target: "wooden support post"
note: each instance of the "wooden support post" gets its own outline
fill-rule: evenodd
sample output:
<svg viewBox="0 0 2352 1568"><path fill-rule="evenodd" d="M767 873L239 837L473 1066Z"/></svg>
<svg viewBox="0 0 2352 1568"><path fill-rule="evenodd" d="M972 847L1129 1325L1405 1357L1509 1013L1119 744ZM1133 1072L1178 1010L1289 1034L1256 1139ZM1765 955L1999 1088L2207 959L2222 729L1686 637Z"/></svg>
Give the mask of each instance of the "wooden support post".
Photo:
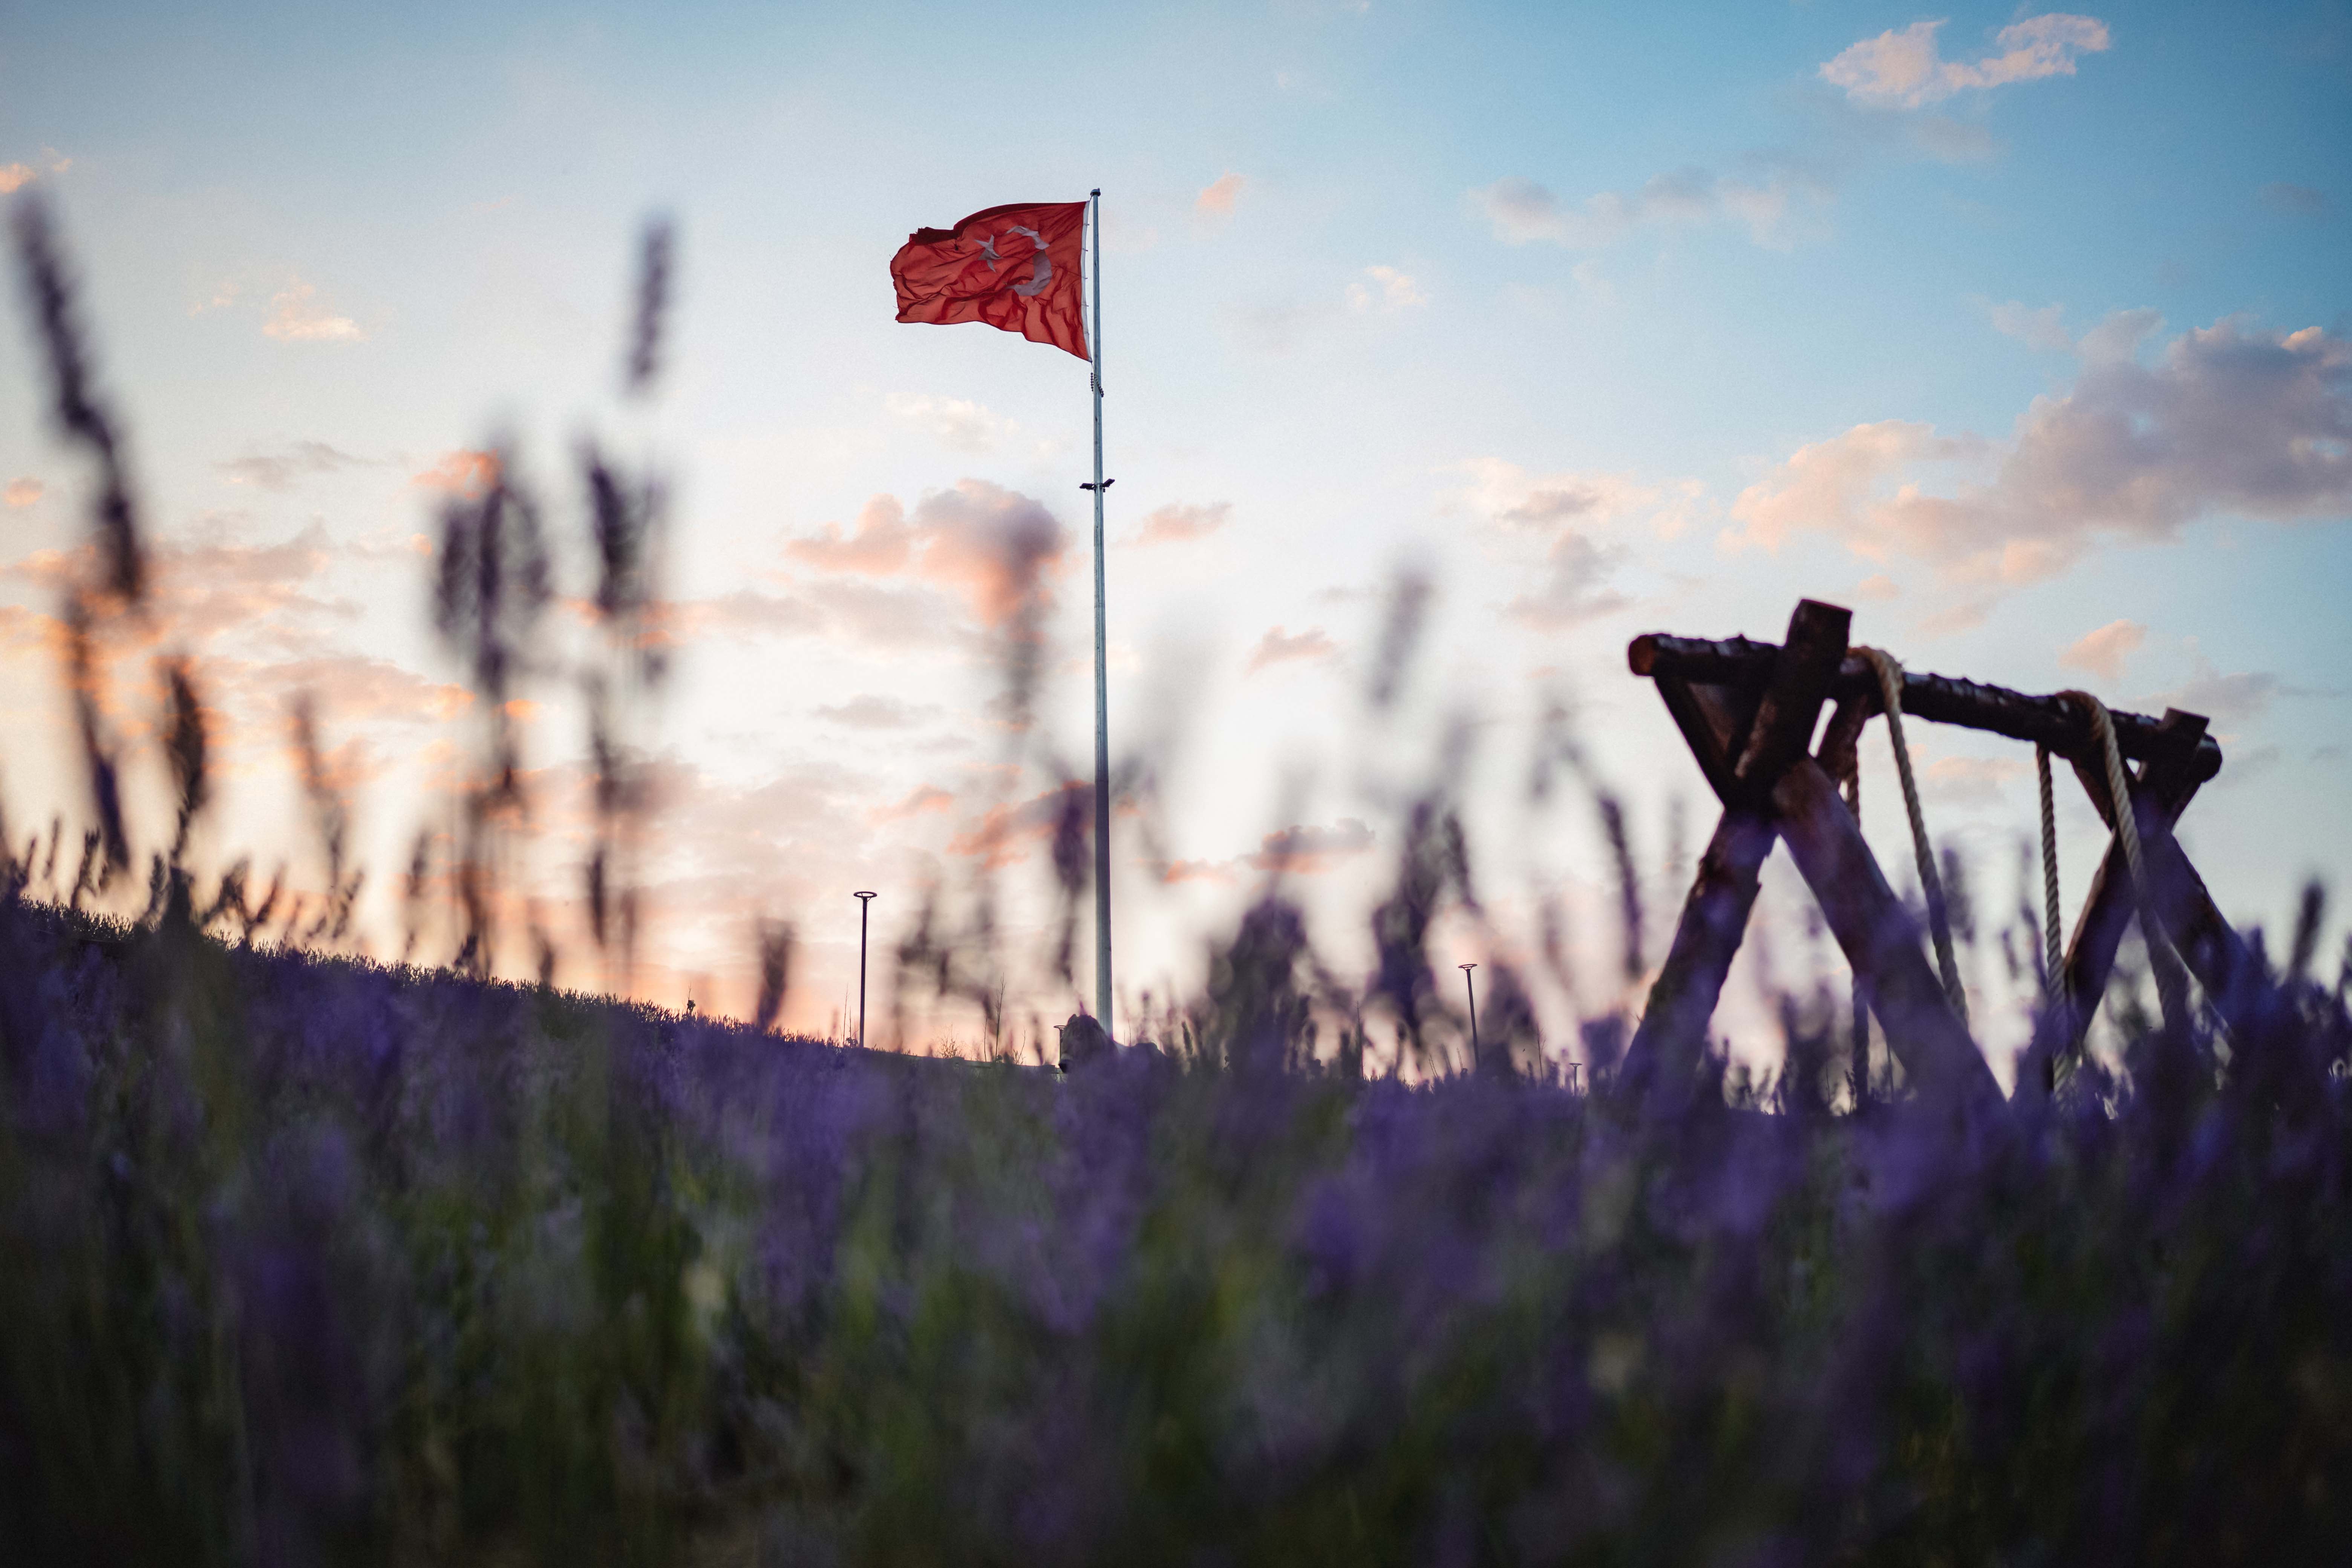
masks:
<svg viewBox="0 0 2352 1568"><path fill-rule="evenodd" d="M2136 816L2159 921L2186 964L2210 996L2222 995L2248 961L2244 946L2221 914L2170 831L2203 782L2204 717L2172 709L2158 727L2158 738L2132 788ZM2055 1058L2077 1050L2107 986L2122 936L2137 912L2137 900L2120 839L2112 839L2095 876L2067 951L2064 968L2066 1005L2046 1007L2031 1048L2046 1079ZM2116 818L2103 767L2078 761L2075 768L2095 807L2111 826Z"/></svg>
<svg viewBox="0 0 2352 1568"><path fill-rule="evenodd" d="M1625 1080L1646 1095L1672 1100L1687 1092L1705 1048L1706 1027L1742 938L1774 837L1769 816L1770 787L1793 762L1803 758L1828 689L1845 653L1851 612L1807 599L1793 613L1787 639L1761 696L1743 702L1737 692L1666 679L1658 682L1662 695L1726 810L1702 859L1665 960L1625 1059Z"/></svg>
<svg viewBox="0 0 2352 1568"><path fill-rule="evenodd" d="M1701 859L1665 959L1651 992L1622 1069L1622 1080L1646 1097L1662 1096L1670 1099L1687 1092L1704 1051L1706 1031L1758 895L1760 871L1777 836L1771 822L1760 813L1726 809Z"/></svg>
<svg viewBox="0 0 2352 1568"><path fill-rule="evenodd" d="M1849 963L1863 981L1892 1048L1922 1096L1971 1105L2000 1102L1999 1086L1924 953L1923 932L1887 883L1828 773L1811 758L1786 771L1772 793L1773 819Z"/></svg>
<svg viewBox="0 0 2352 1568"><path fill-rule="evenodd" d="M2032 1055L2042 1060L2076 1050L2105 993L2121 940L2134 916L2136 898L2121 841L2112 837L2095 874L2067 948L2063 970L2064 1005L2053 999L2037 1026ZM2184 749L2173 749L2143 763L2134 785L2145 853L2147 830L2175 821L2200 787ZM2116 817L2103 763L2074 759L2075 772L2095 808L2112 828ZM2164 719L2176 739L2186 736L2191 747L2202 736L2205 720L2172 710Z"/></svg>

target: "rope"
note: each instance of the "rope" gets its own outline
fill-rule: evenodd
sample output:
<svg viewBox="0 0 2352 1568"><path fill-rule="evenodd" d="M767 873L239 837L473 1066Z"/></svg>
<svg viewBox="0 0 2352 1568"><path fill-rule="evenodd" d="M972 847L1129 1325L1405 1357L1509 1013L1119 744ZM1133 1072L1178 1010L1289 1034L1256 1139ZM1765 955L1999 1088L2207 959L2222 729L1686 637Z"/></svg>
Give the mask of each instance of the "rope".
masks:
<svg viewBox="0 0 2352 1568"><path fill-rule="evenodd" d="M2037 744L2035 755L2040 804L2041 851L2044 897L2045 987L2051 998L2062 1006L2070 1004L2060 930L2063 916L2057 854L2054 802L2049 750Z"/></svg>
<svg viewBox="0 0 2352 1568"><path fill-rule="evenodd" d="M1867 992L1859 968L1854 971L1852 984L1852 1081L1854 1102L1857 1109L1866 1103L1870 1094L1869 1060L1870 1043ZM1849 757L1847 776L1844 781L1846 803L1858 830L1862 821L1859 752Z"/></svg>
<svg viewBox="0 0 2352 1568"><path fill-rule="evenodd" d="M2091 716L2095 737L2102 754L2114 812L2115 829L2123 849L2135 890L2138 917L2165 1026L2169 1033L2184 1026L2187 1016L2186 983L2157 915L2152 886L2145 872L2136 808L2109 711L2097 697L2078 690L2060 694L2084 705Z"/></svg>
<svg viewBox="0 0 2352 1568"><path fill-rule="evenodd" d="M1944 988L1964 1027L1969 1020L1965 993L1958 970L1941 886L1922 812L1910 756L1902 726L1901 700L1903 675L1901 665L1882 650L1865 647L1856 649L1873 667L1878 678L1899 778L1914 840L1917 866L1927 902L1931 933Z"/></svg>

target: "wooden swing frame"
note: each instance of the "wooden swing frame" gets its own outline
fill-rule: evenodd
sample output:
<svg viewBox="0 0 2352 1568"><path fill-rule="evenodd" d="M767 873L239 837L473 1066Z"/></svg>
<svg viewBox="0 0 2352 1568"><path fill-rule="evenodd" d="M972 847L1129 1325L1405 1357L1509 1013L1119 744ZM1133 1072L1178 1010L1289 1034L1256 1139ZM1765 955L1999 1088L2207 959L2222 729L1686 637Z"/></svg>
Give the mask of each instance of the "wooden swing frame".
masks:
<svg viewBox="0 0 2352 1568"><path fill-rule="evenodd" d="M1622 1071L1626 1082L1668 1096L1686 1091L1706 1050L1708 1026L1757 897L1760 869L1775 841L1786 843L1898 1060L1921 1097L1978 1104L2000 1101L1999 1084L1924 952L1920 924L1888 885L1836 783L1852 775L1863 728L1885 708L1876 671L1849 647L1850 610L1804 599L1792 615L1784 644L1645 635L1628 646L1631 671L1652 680L1723 807ZM2112 835L2063 956L2063 984L2052 986L2031 1047L2043 1085L2054 1058L2077 1047L2105 989L2137 900L2090 708L2069 696L2035 697L1966 680L1906 671L1900 692L1903 715L2029 741L2068 761ZM2222 995L2247 954L2172 834L2172 826L2223 760L2203 716L2169 709L2162 719L2111 711L2117 749L2138 766L2128 787L2158 921L2208 994ZM1811 742L1823 706L1835 702L1817 749Z"/></svg>

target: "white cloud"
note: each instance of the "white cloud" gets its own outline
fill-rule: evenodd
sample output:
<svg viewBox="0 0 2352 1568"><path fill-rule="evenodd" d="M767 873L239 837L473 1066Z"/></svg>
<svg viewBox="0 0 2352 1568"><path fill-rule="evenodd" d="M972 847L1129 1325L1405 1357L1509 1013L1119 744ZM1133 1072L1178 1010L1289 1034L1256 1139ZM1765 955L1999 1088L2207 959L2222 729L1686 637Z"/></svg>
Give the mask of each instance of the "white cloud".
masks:
<svg viewBox="0 0 2352 1568"><path fill-rule="evenodd" d="M275 454L253 454L215 465L228 482L274 490L286 490L300 479L357 466L374 466L379 461L353 456L322 442L306 439L295 442Z"/></svg>
<svg viewBox="0 0 2352 1568"><path fill-rule="evenodd" d="M1202 504L1169 503L1146 515L1139 531L1124 542L1137 546L1187 542L1202 539L1223 528L1230 520L1232 502L1222 501Z"/></svg>
<svg viewBox="0 0 2352 1568"><path fill-rule="evenodd" d="M1986 89L2011 83L2075 74L2078 55L2106 51L2112 41L2105 23L2089 16L2053 13L2026 18L2002 28L1995 37L1995 51L1972 63L1943 59L1937 37L1945 20L1924 21L1853 44L1820 68L1821 79L1844 89L1855 101L1876 107L1916 108L1971 89Z"/></svg>
<svg viewBox="0 0 2352 1568"><path fill-rule="evenodd" d="M283 341L317 342L362 342L367 335L352 318L330 314L316 300L316 286L296 278L272 298L273 312L261 327L265 335Z"/></svg>
<svg viewBox="0 0 2352 1568"><path fill-rule="evenodd" d="M1311 627L1298 634L1288 634L1277 625L1267 631L1253 651L1244 667L1244 673L1252 674L1277 663L1291 661L1313 661L1328 659L1337 655L1337 647L1320 627Z"/></svg>
<svg viewBox="0 0 2352 1568"><path fill-rule="evenodd" d="M1390 311L1425 305L1429 300L1413 278L1390 266L1375 265L1364 268L1365 279L1350 283L1345 294L1349 307L1360 312Z"/></svg>
<svg viewBox="0 0 2352 1568"><path fill-rule="evenodd" d="M1948 755L1936 759L1924 769L1921 780L1923 794L1954 805L1991 805L2000 800L2004 784L2024 773L2027 764L2019 758Z"/></svg>
<svg viewBox="0 0 2352 1568"><path fill-rule="evenodd" d="M2063 307L2055 303L2034 310L2016 301L1985 304L1991 325L1999 332L2042 352L2064 352L2074 349L2074 342L2063 324Z"/></svg>
<svg viewBox="0 0 2352 1568"><path fill-rule="evenodd" d="M1612 536L1628 524L1644 523L1657 537L1671 538L1682 531L1703 500L1704 489L1696 479L1647 485L1623 474L1577 471L1539 475L1491 457L1461 465L1472 481L1455 499L1491 523L1504 536L1541 540L1544 547L1540 563L1527 563L1531 585L1504 606L1512 618L1540 629L1557 629L1606 615L1633 602L1610 581L1632 552ZM1524 545L1506 544L1505 549L1524 552Z"/></svg>
<svg viewBox="0 0 2352 1568"><path fill-rule="evenodd" d="M1512 176L1469 193L1474 208L1489 221L1497 238L1514 245L1543 240L1572 249L1594 249L1614 243L1639 226L1671 224L1695 226L1720 220L1743 224L1755 244L1775 250L1791 247L1802 212L1827 197L1821 183L1790 169L1772 169L1756 182L1723 178L1704 168L1687 167L1654 176L1637 190L1601 192L1572 207L1538 183Z"/></svg>
<svg viewBox="0 0 2352 1568"><path fill-rule="evenodd" d="M930 704L910 704L882 694L860 694L841 704L817 706L816 716L844 728L866 731L895 731L909 729L940 715L944 710Z"/></svg>
<svg viewBox="0 0 2352 1568"><path fill-rule="evenodd" d="M1508 530L1549 533L1562 525L1594 527L1646 516L1654 531L1669 538L1686 524L1686 511L1702 492L1696 480L1647 485L1624 473L1581 471L1537 474L1497 458L1480 458L1458 465L1471 482L1454 498L1475 512Z"/></svg>
<svg viewBox="0 0 2352 1568"><path fill-rule="evenodd" d="M925 395L893 395L886 399L886 406L893 416L919 426L950 449L982 455L1019 432L1018 424L969 400Z"/></svg>
<svg viewBox="0 0 2352 1568"><path fill-rule="evenodd" d="M2329 204L2325 193L2315 188L2288 182L2273 182L2260 187L2256 198L2264 205L2277 211L2303 215L2316 215L2326 212Z"/></svg>
<svg viewBox="0 0 2352 1568"><path fill-rule="evenodd" d="M2277 696L2305 694L2288 692L2275 674L2255 670L2223 675L2201 658L2198 674L2181 687L2158 696L2158 703L2205 715L2224 730L2259 719Z"/></svg>
<svg viewBox="0 0 2352 1568"><path fill-rule="evenodd" d="M2179 336L2145 363L2142 351L2157 322L2152 311L2115 316L2078 342L2082 371L2071 390L2035 400L2003 445L1897 419L1860 426L1800 450L1737 498L1723 544L1776 547L1800 531L1825 531L1871 560L1903 554L1931 561L1948 582L2012 586L2060 574L2102 538L2161 542L2199 518L2232 515L2282 521L2352 516L2352 342L2316 326L2273 334L2233 317ZM1984 465L1990 472L1934 495L1912 473L1920 465L1942 460Z"/></svg>
<svg viewBox="0 0 2352 1568"><path fill-rule="evenodd" d="M2111 683L2120 681L2125 660L2146 643L2146 627L2142 624L2120 618L2084 635L2060 653L2059 661L2062 666L2084 669Z"/></svg>

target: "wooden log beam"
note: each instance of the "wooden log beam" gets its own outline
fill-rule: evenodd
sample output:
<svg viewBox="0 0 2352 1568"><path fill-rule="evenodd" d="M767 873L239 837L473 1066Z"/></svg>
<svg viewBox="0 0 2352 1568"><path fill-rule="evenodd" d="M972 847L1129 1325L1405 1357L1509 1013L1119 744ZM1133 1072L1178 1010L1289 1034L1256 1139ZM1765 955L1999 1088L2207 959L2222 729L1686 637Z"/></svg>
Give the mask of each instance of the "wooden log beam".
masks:
<svg viewBox="0 0 2352 1568"><path fill-rule="evenodd" d="M1773 823L1822 908L1826 922L1865 988L1890 1045L1921 1097L1981 1108L2001 1103L2000 1089L1973 1038L1954 1011L1925 954L1922 931L1886 881L1828 773L1810 757L1787 770L1772 790Z"/></svg>
<svg viewBox="0 0 2352 1568"><path fill-rule="evenodd" d="M1744 704L1733 694L1666 678L1658 689L1726 808L1704 856L1626 1059L1625 1081L1647 1097L1669 1100L1686 1093L1704 1051L1707 1029L1756 899L1761 868L1776 837L1768 816L1770 785L1805 753L1831 679L1845 653L1851 612L1812 601L1801 601L1791 617L1787 644L1760 698Z"/></svg>
<svg viewBox="0 0 2352 1568"><path fill-rule="evenodd" d="M2089 718L2078 706L2056 696L2031 696L1992 685L1907 670L1902 686L1905 715L1980 730L2042 745L2063 757L2086 752L2093 742ZM1742 637L1715 641L1653 634L1634 638L1627 650L1629 666L1633 674L1759 691L1770 678L1779 647ZM2162 747L2159 721L2119 710L2111 712L2119 745L2126 759L2144 761ZM1829 691L1833 700L1876 690L1876 676L1864 658L1851 655L1842 664ZM2192 767L2200 782L2217 774L2222 762L2220 747L2208 737L2199 742Z"/></svg>

